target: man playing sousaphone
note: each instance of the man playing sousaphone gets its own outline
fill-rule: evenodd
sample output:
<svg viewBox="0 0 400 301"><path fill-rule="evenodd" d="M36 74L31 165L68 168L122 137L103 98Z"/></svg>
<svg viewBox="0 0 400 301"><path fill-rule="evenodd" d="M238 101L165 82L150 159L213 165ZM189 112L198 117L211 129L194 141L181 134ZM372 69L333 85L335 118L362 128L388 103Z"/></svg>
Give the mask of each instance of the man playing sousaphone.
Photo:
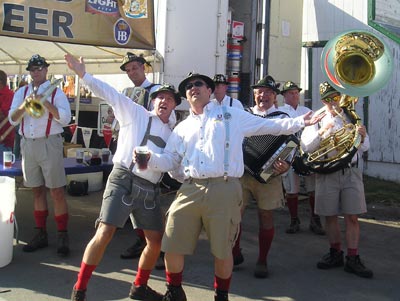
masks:
<svg viewBox="0 0 400 301"><path fill-rule="evenodd" d="M330 251L317 264L318 269L327 269L344 266L344 271L366 278L373 277L373 272L364 266L360 259L358 249L360 234L358 215L366 212L366 206L363 181L362 170L358 168L362 153L368 150L370 145L365 126L356 124L355 132L361 137L361 143L357 152L351 157L351 161L347 164L343 164L339 170L326 173L320 173L316 172L315 213L319 215L325 216L325 227L330 245ZM322 140L334 138L334 133L342 132L345 125L350 123L349 117L339 105L342 96L328 82L320 83L320 90L321 100L325 106L325 115L318 124L305 128L301 137L301 147L306 152L313 152L319 148ZM343 214L345 223L347 254L345 264L341 243L341 237L338 214ZM327 153L328 157L333 156L335 151Z"/></svg>

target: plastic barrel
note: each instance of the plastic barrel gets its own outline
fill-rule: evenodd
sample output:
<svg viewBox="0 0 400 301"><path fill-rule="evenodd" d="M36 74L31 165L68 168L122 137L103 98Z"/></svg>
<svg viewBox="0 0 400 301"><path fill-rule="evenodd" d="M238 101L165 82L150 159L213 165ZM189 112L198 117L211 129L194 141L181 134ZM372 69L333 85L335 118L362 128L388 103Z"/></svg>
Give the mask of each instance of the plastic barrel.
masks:
<svg viewBox="0 0 400 301"><path fill-rule="evenodd" d="M14 213L16 196L15 193L15 179L10 177L0 176L0 184L2 195L0 203L0 264L0 268L6 266L11 262L13 254L13 248L14 226Z"/></svg>

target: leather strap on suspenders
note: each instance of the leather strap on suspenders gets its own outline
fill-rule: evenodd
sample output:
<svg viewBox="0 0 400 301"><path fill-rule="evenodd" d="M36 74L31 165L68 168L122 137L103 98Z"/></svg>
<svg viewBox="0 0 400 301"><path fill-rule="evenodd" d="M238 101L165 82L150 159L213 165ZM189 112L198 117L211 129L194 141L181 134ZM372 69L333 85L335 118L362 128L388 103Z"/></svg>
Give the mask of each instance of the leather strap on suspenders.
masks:
<svg viewBox="0 0 400 301"><path fill-rule="evenodd" d="M166 142L160 137L152 135L150 135L151 124L154 116L150 116L148 124L142 141L140 144L140 146L142 146L146 145L148 140L152 141L155 145L161 148L165 148L166 144ZM132 162L129 168L132 171L135 164L133 161Z"/></svg>
<svg viewBox="0 0 400 301"><path fill-rule="evenodd" d="M53 117L53 116L49 111L48 123L47 121L46 132L45 134L47 139L48 135L49 136L51 125ZM56 88L52 93L51 104L54 105L54 100L57 90ZM23 136L25 136L24 133L24 118L22 118L21 125L21 131ZM26 97L29 86L26 86L25 88L24 95L23 99L27 98Z"/></svg>

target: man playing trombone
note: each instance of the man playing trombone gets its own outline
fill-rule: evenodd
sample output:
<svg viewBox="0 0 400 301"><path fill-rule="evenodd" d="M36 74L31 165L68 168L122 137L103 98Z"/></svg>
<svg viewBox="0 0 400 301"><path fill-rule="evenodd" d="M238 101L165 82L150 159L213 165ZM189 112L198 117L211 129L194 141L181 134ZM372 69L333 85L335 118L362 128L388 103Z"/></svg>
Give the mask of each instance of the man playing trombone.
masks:
<svg viewBox="0 0 400 301"><path fill-rule="evenodd" d="M66 177L63 162L63 142L62 137L63 127L69 124L71 117L70 105L66 96L56 85L47 80L48 64L45 59L36 53L30 58L26 70L30 72L32 83L19 90L15 93L9 113L9 122L15 126L20 124L19 132L21 139L22 166L24 185L32 188L34 199L34 215L36 226L36 234L30 242L22 248L24 252L32 252L48 246L48 238L46 228L46 222L48 214L48 208L46 196L48 187L54 206L54 212L58 233L57 253L63 257L69 254L69 243L67 231L68 219L68 210L63 188L66 184Z"/></svg>

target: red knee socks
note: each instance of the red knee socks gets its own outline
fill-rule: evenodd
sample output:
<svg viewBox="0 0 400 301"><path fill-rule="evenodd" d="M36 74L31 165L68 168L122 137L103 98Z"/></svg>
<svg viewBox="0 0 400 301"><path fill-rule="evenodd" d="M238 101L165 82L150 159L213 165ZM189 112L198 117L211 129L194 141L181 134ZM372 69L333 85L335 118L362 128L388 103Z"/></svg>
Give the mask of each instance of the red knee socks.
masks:
<svg viewBox="0 0 400 301"><path fill-rule="evenodd" d="M176 287L181 286L182 282L183 275L183 271L182 271L178 273L173 273L166 271L166 281L169 285L176 286Z"/></svg>
<svg viewBox="0 0 400 301"><path fill-rule="evenodd" d="M77 290L86 290L87 286L92 274L96 267L96 265L88 265L83 262L82 261L80 270L79 272L77 281L74 287Z"/></svg>
<svg viewBox="0 0 400 301"><path fill-rule="evenodd" d="M38 211L40 210L34 210L34 217L36 225L37 228L46 229L46 222L48 214L48 210Z"/></svg>
<svg viewBox="0 0 400 301"><path fill-rule="evenodd" d="M267 260L267 256L271 246L274 236L274 227L273 227L269 229L260 229L259 232L259 254L258 263L266 264Z"/></svg>
<svg viewBox="0 0 400 301"><path fill-rule="evenodd" d="M135 279L134 284L136 286L146 285L150 276L151 270L146 270L139 268L138 267L138 271Z"/></svg>
<svg viewBox="0 0 400 301"><path fill-rule="evenodd" d="M291 218L297 218L298 216L298 197L296 196L290 196L286 197L287 205Z"/></svg>
<svg viewBox="0 0 400 301"><path fill-rule="evenodd" d="M67 228L69 216L68 213L64 213L66 214L60 214L62 215L55 216L55 220L57 225L57 230L60 231L67 231Z"/></svg>

